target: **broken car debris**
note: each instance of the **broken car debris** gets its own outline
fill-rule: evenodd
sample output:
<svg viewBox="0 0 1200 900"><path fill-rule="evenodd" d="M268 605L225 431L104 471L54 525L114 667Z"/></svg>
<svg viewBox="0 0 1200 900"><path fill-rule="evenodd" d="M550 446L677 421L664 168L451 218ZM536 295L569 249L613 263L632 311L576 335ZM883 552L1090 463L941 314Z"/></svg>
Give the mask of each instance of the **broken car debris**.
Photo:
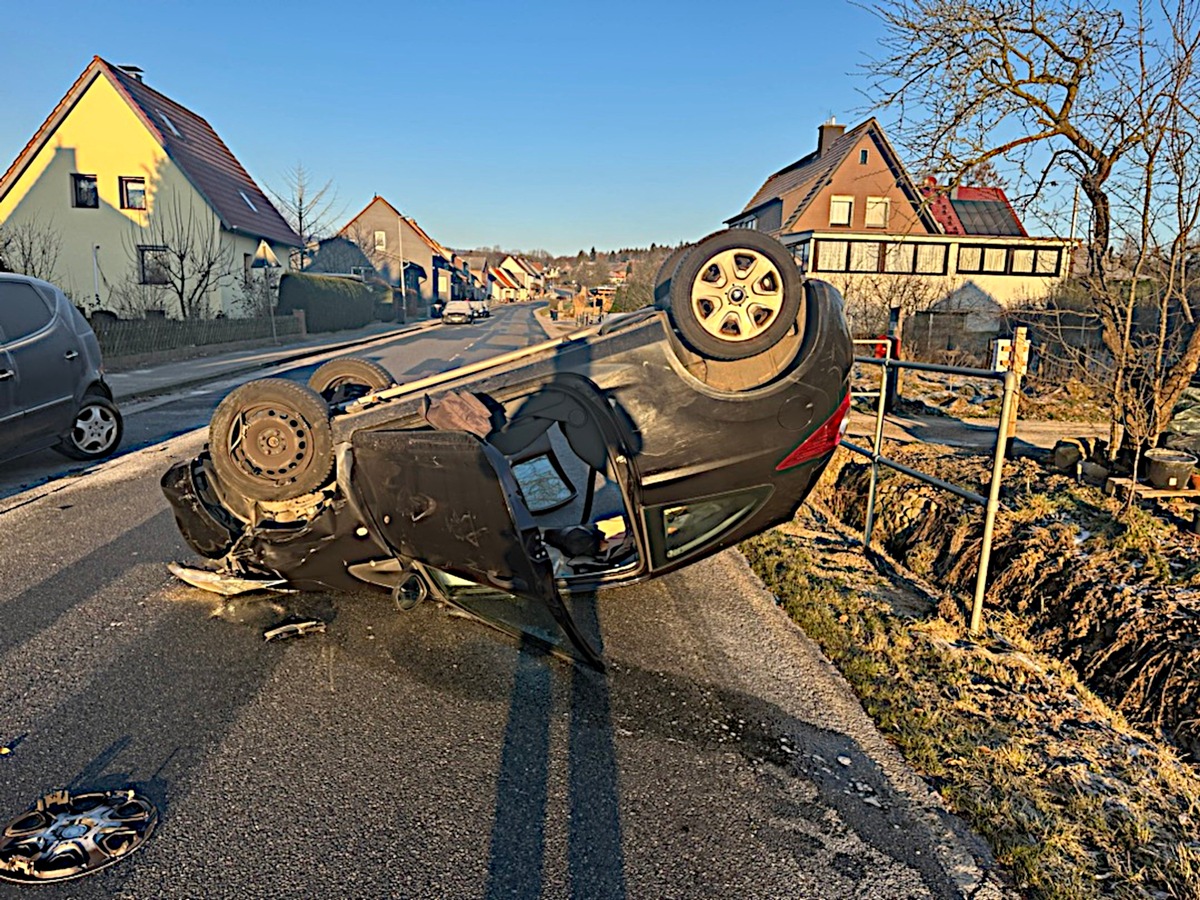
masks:
<svg viewBox="0 0 1200 900"><path fill-rule="evenodd" d="M151 835L158 821L157 809L149 800L129 790L72 793L64 790L49 793L40 798L34 807L10 820L0 831L0 879L23 883L41 883L62 881L93 873L122 859L142 846Z"/></svg>
<svg viewBox="0 0 1200 900"><path fill-rule="evenodd" d="M336 359L317 369L307 387L277 378L250 382L232 391L214 411L204 452L166 472L161 483L185 538L196 552L220 566L197 586L219 591L226 582L310 590L354 590L370 584L392 592L399 608L411 607L427 594L511 633L598 665L599 657L573 620L563 596L648 579L700 560L793 516L826 466L842 435L848 406L852 349L838 292L828 283L803 279L789 251L764 234L738 229L720 232L673 254L658 273L655 307L608 318L605 325L400 386L377 364L364 359Z"/></svg>

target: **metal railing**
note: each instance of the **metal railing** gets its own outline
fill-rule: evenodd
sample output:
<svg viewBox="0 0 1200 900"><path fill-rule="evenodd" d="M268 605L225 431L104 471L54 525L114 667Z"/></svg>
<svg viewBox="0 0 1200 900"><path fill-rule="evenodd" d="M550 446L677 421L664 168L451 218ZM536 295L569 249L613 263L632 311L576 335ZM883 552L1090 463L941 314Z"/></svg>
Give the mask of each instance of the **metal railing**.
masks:
<svg viewBox="0 0 1200 900"><path fill-rule="evenodd" d="M843 438L840 445L871 460L871 470L863 542L865 547L870 547L874 527L879 467L883 466L951 493L985 509L984 529L969 628L972 634L978 633L982 624L982 612L996 516L999 508L999 494L1014 398L1019 384L1019 376L1012 370L968 368L904 361L892 358L891 341L870 339L853 341L857 345L868 345L874 348L885 347L885 356L854 357L855 364L879 366L881 371L879 391L853 391L855 397L878 397L875 422L874 439L870 450ZM885 457L881 452L883 437L889 381L901 368L999 381L1004 383L988 496L983 495Z"/></svg>

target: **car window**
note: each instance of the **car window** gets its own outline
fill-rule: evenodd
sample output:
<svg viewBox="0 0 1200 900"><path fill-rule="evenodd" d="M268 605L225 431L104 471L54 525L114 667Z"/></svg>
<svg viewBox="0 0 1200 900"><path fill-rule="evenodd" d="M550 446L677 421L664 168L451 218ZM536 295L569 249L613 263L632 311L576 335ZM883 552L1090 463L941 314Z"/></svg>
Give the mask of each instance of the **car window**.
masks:
<svg viewBox="0 0 1200 900"><path fill-rule="evenodd" d="M34 333L47 325L52 317L52 310L38 292L29 283L0 281L0 333L6 341L14 341Z"/></svg>
<svg viewBox="0 0 1200 900"><path fill-rule="evenodd" d="M666 560L672 560L699 548L718 537L760 506L770 492L770 487L761 486L725 495L697 500L689 503L649 508L647 512L652 521L657 521L656 548Z"/></svg>

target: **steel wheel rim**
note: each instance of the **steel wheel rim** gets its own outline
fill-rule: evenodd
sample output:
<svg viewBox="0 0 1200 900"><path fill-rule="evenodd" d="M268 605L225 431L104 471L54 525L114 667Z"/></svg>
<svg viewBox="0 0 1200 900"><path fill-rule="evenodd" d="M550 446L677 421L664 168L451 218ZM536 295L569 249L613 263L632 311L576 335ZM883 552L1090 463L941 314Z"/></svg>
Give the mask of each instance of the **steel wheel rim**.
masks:
<svg viewBox="0 0 1200 900"><path fill-rule="evenodd" d="M308 422L299 414L282 403L265 402L248 407L233 420L228 437L229 457L245 475L277 485L296 479L313 466L315 459L312 449L312 430Z"/></svg>
<svg viewBox="0 0 1200 900"><path fill-rule="evenodd" d="M777 267L761 252L747 248L734 248L716 254L704 262L693 281L690 297L691 310L700 326L709 334L723 341L738 343L754 339L763 333L777 321L784 302L783 280Z"/></svg>
<svg viewBox="0 0 1200 900"><path fill-rule="evenodd" d="M77 415L71 433L72 442L79 450L91 454L106 452L116 440L117 426L116 415L107 407L96 404L92 404L82 408Z"/></svg>
<svg viewBox="0 0 1200 900"><path fill-rule="evenodd" d="M21 883L62 881L88 874L115 863L143 845L157 825L158 812L152 804L131 790L74 794L65 791L49 794L39 799L36 807L9 821L0 832L0 879Z"/></svg>

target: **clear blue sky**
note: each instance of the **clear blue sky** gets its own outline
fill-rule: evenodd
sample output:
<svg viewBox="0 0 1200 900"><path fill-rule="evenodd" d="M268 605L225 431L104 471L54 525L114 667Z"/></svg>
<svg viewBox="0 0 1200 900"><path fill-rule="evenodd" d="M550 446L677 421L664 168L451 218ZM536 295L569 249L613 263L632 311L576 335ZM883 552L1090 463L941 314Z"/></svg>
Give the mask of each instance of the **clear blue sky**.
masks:
<svg viewBox="0 0 1200 900"><path fill-rule="evenodd" d="M321 181L333 179L347 220L378 192L451 247L493 245L557 253L697 239L739 210L767 175L814 149L817 126L832 114L848 125L862 118L864 81L856 72L881 33L871 14L849 3L616 0L599 5L562 2L306 3L64 2L45 0L6 11L0 69L0 171L9 164L94 55L145 69L146 83L207 118L258 183L283 188L285 173L299 161Z"/></svg>

